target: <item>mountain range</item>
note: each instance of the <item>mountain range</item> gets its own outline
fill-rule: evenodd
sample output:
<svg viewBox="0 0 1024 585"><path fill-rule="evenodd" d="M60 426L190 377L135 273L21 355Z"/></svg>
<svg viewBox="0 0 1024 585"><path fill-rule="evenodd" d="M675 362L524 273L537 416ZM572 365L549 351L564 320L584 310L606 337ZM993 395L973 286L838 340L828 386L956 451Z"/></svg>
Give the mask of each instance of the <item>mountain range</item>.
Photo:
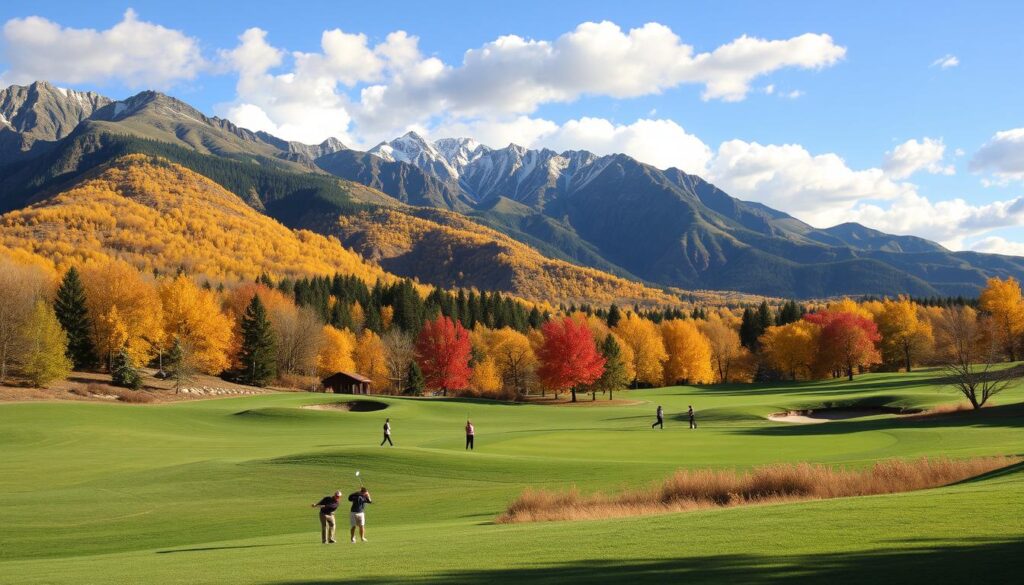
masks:
<svg viewBox="0 0 1024 585"><path fill-rule="evenodd" d="M762 204L736 199L699 177L673 168L659 169L622 154L600 156L586 151L557 151L520 147L491 148L467 137L432 141L412 132L363 152L331 139L317 145L305 145L239 127L227 120L207 116L180 100L149 90L119 101L38 82L26 87L12 86L0 92L0 211L15 210L51 198L120 156L137 152L161 157L213 180L257 210L287 225L331 235L391 272L444 286L471 286L537 296L560 284L555 274L572 274L573 299L587 299L586 282L602 281L600 298L608 299L608 287L631 285L645 301L686 296L682 291L715 290L800 298L858 295L974 296L989 276L1024 276L1024 258L950 250L920 237L890 235L852 222L821 230Z"/></svg>

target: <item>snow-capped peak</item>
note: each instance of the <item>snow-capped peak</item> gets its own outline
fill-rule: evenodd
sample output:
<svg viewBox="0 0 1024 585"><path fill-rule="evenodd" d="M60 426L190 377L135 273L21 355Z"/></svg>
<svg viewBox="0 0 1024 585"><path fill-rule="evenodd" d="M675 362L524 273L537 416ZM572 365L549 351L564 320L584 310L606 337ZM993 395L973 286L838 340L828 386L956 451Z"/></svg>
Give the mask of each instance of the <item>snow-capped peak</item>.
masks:
<svg viewBox="0 0 1024 585"><path fill-rule="evenodd" d="M418 167L444 181L453 181L458 179L460 173L437 148L413 130L404 135L389 142L383 142L367 152L389 162L401 162L411 164Z"/></svg>
<svg viewBox="0 0 1024 585"><path fill-rule="evenodd" d="M456 169L460 175L466 167L491 150L489 147L483 145L471 138L443 138L434 142L434 146L450 165Z"/></svg>

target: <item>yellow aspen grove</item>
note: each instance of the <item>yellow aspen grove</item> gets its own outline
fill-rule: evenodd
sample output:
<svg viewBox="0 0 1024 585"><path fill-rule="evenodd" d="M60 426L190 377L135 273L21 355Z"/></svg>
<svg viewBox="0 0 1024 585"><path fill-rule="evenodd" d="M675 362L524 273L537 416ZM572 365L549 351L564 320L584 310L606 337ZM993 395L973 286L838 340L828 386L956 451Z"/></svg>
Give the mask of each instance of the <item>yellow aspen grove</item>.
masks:
<svg viewBox="0 0 1024 585"><path fill-rule="evenodd" d="M322 378L338 372L356 372L356 367L353 356L356 346L356 337L352 332L346 329L340 330L330 325L324 325L323 330L323 341L316 359L317 372Z"/></svg>
<svg viewBox="0 0 1024 585"><path fill-rule="evenodd" d="M494 359L505 388L518 394L526 393L529 384L534 375L537 364L537 360L532 346L528 337L522 333L510 328L504 328L491 332L487 339L487 354Z"/></svg>
<svg viewBox="0 0 1024 585"><path fill-rule="evenodd" d="M388 392L398 389L392 389L390 385L389 372L387 367L386 348L380 337L371 330L366 329L358 337L354 356L355 368L358 373L371 379L375 391L382 392Z"/></svg>
<svg viewBox="0 0 1024 585"><path fill-rule="evenodd" d="M690 384L708 383L714 380L711 365L711 349L708 341L693 320L677 320L662 321L660 329L668 357L663 366L665 385L671 385L679 383Z"/></svg>
<svg viewBox="0 0 1024 585"><path fill-rule="evenodd" d="M96 316L93 321L93 339L99 356L109 367L114 354L123 348L137 364L146 364L156 355L157 349L163 341L163 325L162 304L154 286L137 271L126 263L115 262L87 264L81 268L81 277L86 293L86 303L90 315Z"/></svg>
<svg viewBox="0 0 1024 585"><path fill-rule="evenodd" d="M896 301L885 299L875 319L882 337L881 346L883 361L890 364L902 364L909 373L914 362L930 351L934 343L933 328L927 317L919 307L905 296L901 296Z"/></svg>
<svg viewBox="0 0 1024 585"><path fill-rule="evenodd" d="M713 315L711 319L699 322L698 326L707 339L710 347L712 367L717 381L723 383L728 383L731 373L735 374L740 361L747 357L747 350L743 347L737 330L718 317Z"/></svg>
<svg viewBox="0 0 1024 585"><path fill-rule="evenodd" d="M67 342L67 335L61 327L53 310L45 301L37 300L27 322L22 327L21 355L18 360L20 373L36 387L46 387L50 382L65 378L70 374L72 367L71 360L66 356Z"/></svg>
<svg viewBox="0 0 1024 585"><path fill-rule="evenodd" d="M998 340L1010 361L1016 361L1018 353L1017 348L1018 338L1024 330L1024 302L1022 296L1020 283L1012 277L1005 279L991 278L987 281L985 289L981 293L979 299L979 305L982 311L991 315Z"/></svg>
<svg viewBox="0 0 1024 585"><path fill-rule="evenodd" d="M393 321L394 315L394 306L386 305L381 308L380 312L381 316L382 328L385 332L390 329Z"/></svg>
<svg viewBox="0 0 1024 585"><path fill-rule="evenodd" d="M181 275L173 279L161 281L159 288L164 317L164 341L173 344L176 338L191 349L191 360L199 371L209 374L217 374L229 367L234 321L220 310L220 304L215 293L200 288L189 278Z"/></svg>
<svg viewBox="0 0 1024 585"><path fill-rule="evenodd" d="M663 379L663 363L668 357L662 337L657 325L632 313L630 313L619 322L613 330L623 343L631 349L633 354L634 381L649 384L660 384Z"/></svg>
<svg viewBox="0 0 1024 585"><path fill-rule="evenodd" d="M473 365L472 373L470 381L470 387L477 393L482 396L491 397L496 397L499 392L502 388L502 382L499 369L495 361L490 356Z"/></svg>
<svg viewBox="0 0 1024 585"><path fill-rule="evenodd" d="M813 377L813 368L819 343L820 326L801 320L786 325L769 327L760 339L762 351L770 366L795 380L802 374L808 377Z"/></svg>
<svg viewBox="0 0 1024 585"><path fill-rule="evenodd" d="M354 301L350 309L350 314L355 331L361 331L365 322L365 313L361 304L357 301Z"/></svg>

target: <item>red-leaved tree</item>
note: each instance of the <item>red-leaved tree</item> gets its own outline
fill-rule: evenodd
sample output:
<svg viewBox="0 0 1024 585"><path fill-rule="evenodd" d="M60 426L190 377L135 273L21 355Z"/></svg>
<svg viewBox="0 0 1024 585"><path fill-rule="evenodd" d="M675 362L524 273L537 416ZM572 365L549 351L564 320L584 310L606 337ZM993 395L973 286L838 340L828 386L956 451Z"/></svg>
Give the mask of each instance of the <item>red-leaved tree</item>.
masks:
<svg viewBox="0 0 1024 585"><path fill-rule="evenodd" d="M547 387L557 390L571 389L572 401L576 402L576 392L578 387L593 383L601 377L604 369L605 359L598 350L589 329L585 323L566 317L562 319L550 321L542 326L543 343L538 353L540 364L538 374L541 380Z"/></svg>
<svg viewBox="0 0 1024 585"><path fill-rule="evenodd" d="M845 373L852 382L855 368L870 366L881 362L881 357L877 347L881 337L874 321L866 316L844 311L822 311L816 313L805 315L804 319L821 327L820 344L818 359L824 368L832 371Z"/></svg>
<svg viewBox="0 0 1024 585"><path fill-rule="evenodd" d="M440 316L435 320L426 322L415 344L417 361L424 375L425 383L428 388L439 389L446 395L448 390L461 390L468 387L472 371L469 362L471 354L470 336L462 324L445 316Z"/></svg>

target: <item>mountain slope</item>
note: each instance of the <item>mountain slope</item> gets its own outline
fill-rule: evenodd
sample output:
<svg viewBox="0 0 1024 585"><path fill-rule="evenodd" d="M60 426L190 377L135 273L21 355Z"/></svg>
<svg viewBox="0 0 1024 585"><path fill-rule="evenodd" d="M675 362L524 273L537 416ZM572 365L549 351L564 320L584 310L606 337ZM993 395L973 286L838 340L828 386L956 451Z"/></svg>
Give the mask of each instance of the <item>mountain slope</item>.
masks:
<svg viewBox="0 0 1024 585"><path fill-rule="evenodd" d="M212 181L167 160L141 155L127 155L99 168L82 182L40 203L0 216L0 245L35 253L60 266L93 260L122 259L145 271L175 272L178 268L212 278L252 280L264 272L279 278L330 274L336 272L351 273L369 282L394 279L390 274L343 247L337 240L309 232L292 230L256 211L236 196Z"/></svg>
<svg viewBox="0 0 1024 585"><path fill-rule="evenodd" d="M71 133L81 122L89 117L98 109L110 103L110 99L91 92L82 92L56 87L46 82L36 82L28 86L10 86L0 91L0 160L11 160L27 156L31 151L43 149Z"/></svg>
<svg viewBox="0 0 1024 585"><path fill-rule="evenodd" d="M446 288L471 288L511 292L529 299L546 300L553 303L602 303L681 305L681 297L596 270L545 257L534 249L496 231L482 226L454 212L424 208L403 207L373 210L340 216L329 224L323 216L310 216L304 226L322 233L336 234L345 246L380 264L384 269L401 276L415 276L422 281Z"/></svg>

